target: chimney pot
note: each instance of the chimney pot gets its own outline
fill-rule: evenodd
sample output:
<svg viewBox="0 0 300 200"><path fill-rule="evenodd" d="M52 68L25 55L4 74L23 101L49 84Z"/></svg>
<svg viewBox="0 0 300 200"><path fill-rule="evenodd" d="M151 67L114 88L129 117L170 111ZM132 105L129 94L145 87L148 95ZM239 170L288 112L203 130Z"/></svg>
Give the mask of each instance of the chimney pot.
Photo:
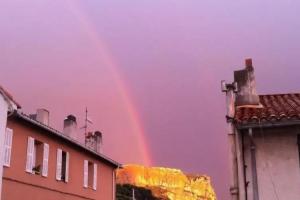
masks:
<svg viewBox="0 0 300 200"><path fill-rule="evenodd" d="M40 122L48 126L49 124L49 111L43 108L40 108L39 110L38 108L36 114L31 115L33 119L34 117L35 119L35 120Z"/></svg>
<svg viewBox="0 0 300 200"><path fill-rule="evenodd" d="M245 64L246 68L253 68L252 59L251 58L247 58L246 60L245 58Z"/></svg>
<svg viewBox="0 0 300 200"><path fill-rule="evenodd" d="M71 121L76 122L76 117L73 115L68 115L66 119Z"/></svg>
<svg viewBox="0 0 300 200"><path fill-rule="evenodd" d="M252 59L251 58L247 58L246 60L245 58L245 66L248 67L253 66L252 63Z"/></svg>
<svg viewBox="0 0 300 200"><path fill-rule="evenodd" d="M85 142L87 147L92 149L99 153L102 153L102 133L100 131L96 131L94 132L90 132L86 135Z"/></svg>
<svg viewBox="0 0 300 200"><path fill-rule="evenodd" d="M77 138L77 126L76 117L73 115L68 115L64 120L63 134L72 138L76 140Z"/></svg>

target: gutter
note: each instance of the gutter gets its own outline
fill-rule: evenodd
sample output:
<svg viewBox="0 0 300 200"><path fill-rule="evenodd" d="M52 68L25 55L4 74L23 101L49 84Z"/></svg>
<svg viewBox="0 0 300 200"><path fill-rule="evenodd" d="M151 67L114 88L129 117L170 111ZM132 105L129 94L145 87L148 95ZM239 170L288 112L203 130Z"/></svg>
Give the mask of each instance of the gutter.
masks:
<svg viewBox="0 0 300 200"><path fill-rule="evenodd" d="M236 122L235 125L238 130L244 130L258 128L271 128L280 127L291 126L295 126L300 125L300 120L291 120L289 121L283 121L277 122L279 121L274 122L268 121L268 122L250 123L243 124L239 123Z"/></svg>

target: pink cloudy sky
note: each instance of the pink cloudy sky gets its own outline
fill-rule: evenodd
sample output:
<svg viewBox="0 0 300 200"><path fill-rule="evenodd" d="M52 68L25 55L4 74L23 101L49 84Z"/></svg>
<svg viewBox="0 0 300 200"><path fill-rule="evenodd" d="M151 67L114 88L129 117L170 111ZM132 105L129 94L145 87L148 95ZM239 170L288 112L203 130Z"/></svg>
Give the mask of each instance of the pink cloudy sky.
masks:
<svg viewBox="0 0 300 200"><path fill-rule="evenodd" d="M0 84L7 88L22 105L26 113L34 112L39 106L49 109L51 113L51 125L61 131L63 118L71 113L78 117L79 125L83 125L83 119L85 106L89 107L90 115L94 122L92 129L100 129L104 135L104 150L106 154L123 163L137 163L146 164L148 158L152 165L180 168L187 172L205 173L211 176L219 198L224 200L228 199L228 177L224 98L219 87L221 79L232 80L232 70L242 68L244 58L252 57L256 70L257 84L259 93L277 93L299 91L300 24L299 15L299 1L284 0L280 1L254 0L249 1L185 0L133 0L113 1L101 0L95 1L89 0L85 1L73 0L68 1L38 0L25 1L21 0L2 0L0 4Z"/></svg>

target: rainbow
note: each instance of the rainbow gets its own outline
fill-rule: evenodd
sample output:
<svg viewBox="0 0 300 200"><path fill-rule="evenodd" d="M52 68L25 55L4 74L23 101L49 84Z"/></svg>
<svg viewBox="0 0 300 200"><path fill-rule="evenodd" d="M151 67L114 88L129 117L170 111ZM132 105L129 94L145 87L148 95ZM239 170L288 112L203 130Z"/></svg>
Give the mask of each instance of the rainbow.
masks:
<svg viewBox="0 0 300 200"><path fill-rule="evenodd" d="M95 27L92 22L84 12L82 9L79 9L74 0L67 0L68 7L70 10L78 20L78 21L87 35L93 42L95 45L96 49L103 60L102 60L111 73L116 84L118 88L117 88L124 103L130 118L133 130L138 142L138 147L141 151L143 158L143 164L147 166L151 166L152 162L151 155L148 146L146 142L146 134L144 129L141 124L139 115L133 103L129 90L126 85L118 69L118 65L117 65L115 60L108 49L106 44L101 38L94 27Z"/></svg>

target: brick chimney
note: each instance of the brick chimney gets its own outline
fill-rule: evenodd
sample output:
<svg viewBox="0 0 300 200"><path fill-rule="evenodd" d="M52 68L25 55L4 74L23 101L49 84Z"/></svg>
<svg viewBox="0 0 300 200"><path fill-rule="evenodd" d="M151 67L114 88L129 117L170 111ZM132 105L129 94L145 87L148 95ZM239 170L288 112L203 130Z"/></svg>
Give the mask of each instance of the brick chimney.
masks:
<svg viewBox="0 0 300 200"><path fill-rule="evenodd" d="M95 151L99 153L102 153L102 133L100 131L96 131L94 132L88 132L85 139L85 143L87 147L94 150Z"/></svg>
<svg viewBox="0 0 300 200"><path fill-rule="evenodd" d="M259 98L256 91L255 81L254 68L252 64L252 59L246 59L245 62L245 69L236 71L234 71L234 80L237 84L237 91L235 105L239 107L256 107L260 105L259 100Z"/></svg>
<svg viewBox="0 0 300 200"><path fill-rule="evenodd" d="M77 124L76 117L73 115L68 115L65 119L64 121L63 134L76 140L77 138Z"/></svg>

